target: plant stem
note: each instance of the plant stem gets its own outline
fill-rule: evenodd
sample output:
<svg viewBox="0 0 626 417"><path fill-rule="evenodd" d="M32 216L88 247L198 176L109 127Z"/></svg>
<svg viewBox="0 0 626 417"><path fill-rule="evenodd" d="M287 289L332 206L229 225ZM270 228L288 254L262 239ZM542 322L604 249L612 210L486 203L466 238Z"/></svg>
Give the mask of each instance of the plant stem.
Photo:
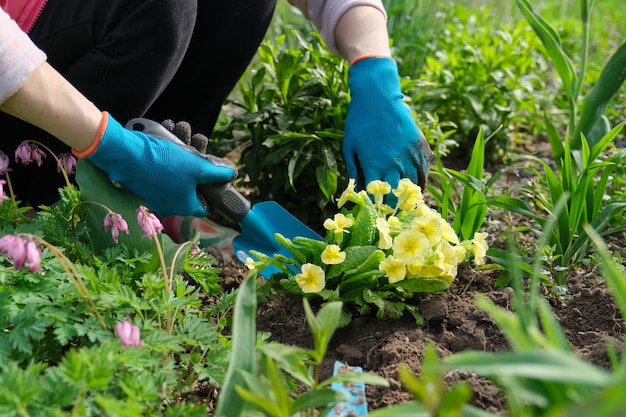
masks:
<svg viewBox="0 0 626 417"><path fill-rule="evenodd" d="M163 274L165 290L169 297L171 290L171 284L168 275L163 252L156 232L151 223L150 225L152 232L152 236L155 242L161 266L161 269ZM169 308L166 313L166 328L168 332L171 332L171 328L172 326L171 321L171 317Z"/></svg>
<svg viewBox="0 0 626 417"><path fill-rule="evenodd" d="M9 192L12 202L13 205L16 212L18 211L18 208L16 198L8 172L6 172L5 175Z"/></svg>

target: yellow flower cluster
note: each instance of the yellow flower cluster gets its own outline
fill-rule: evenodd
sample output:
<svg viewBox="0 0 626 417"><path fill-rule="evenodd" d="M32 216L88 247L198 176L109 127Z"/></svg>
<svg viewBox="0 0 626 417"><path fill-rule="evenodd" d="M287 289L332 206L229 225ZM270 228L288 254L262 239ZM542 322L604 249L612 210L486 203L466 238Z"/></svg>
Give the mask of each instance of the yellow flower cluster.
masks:
<svg viewBox="0 0 626 417"><path fill-rule="evenodd" d="M367 185L367 191L356 192L354 180L350 180L347 188L338 199L339 208L350 202L359 205L373 204L378 214L374 226L377 230L378 241L373 243L386 255L377 268L384 273L390 283L396 283L405 279L438 278L450 283L457 276L457 266L472 254L475 266L484 264L487 248L486 233L476 233L472 240L461 242L450 224L436 211L428 207L424 200L420 187L408 179L402 179L395 190L388 183L381 181L374 181ZM340 248L345 234L349 232L355 221L349 216L340 213L324 222L324 227L333 233L336 244L329 244L321 255L322 266L309 263L303 265L299 274L294 277L304 293L318 293L325 287L324 265L335 265L344 262L347 254ZM395 209L383 203L386 195L392 193L396 197L397 203Z"/></svg>

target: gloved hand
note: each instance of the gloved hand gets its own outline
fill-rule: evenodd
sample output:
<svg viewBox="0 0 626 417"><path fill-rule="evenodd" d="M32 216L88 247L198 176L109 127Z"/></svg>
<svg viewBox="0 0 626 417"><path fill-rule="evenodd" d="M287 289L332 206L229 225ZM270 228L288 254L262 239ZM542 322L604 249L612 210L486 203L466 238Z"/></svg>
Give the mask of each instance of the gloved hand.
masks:
<svg viewBox="0 0 626 417"><path fill-rule="evenodd" d="M351 65L348 72L351 97L345 124L343 151L349 177L355 179L358 188L363 189L372 180L382 180L388 182L394 189L402 178L408 178L424 189L430 165L434 156L427 142L413 120L410 109L403 101L397 67L392 58L371 57L359 60Z"/></svg>
<svg viewBox="0 0 626 417"><path fill-rule="evenodd" d="M156 138L137 131L126 129L107 113L103 111L103 118L98 137L90 148L82 152L73 151L75 156L89 160L107 173L109 178L144 200L149 207L161 216L178 215L207 216L208 212L197 197L196 188L198 184L230 182L237 175L234 166L222 166L213 164L206 159L190 152L170 141Z"/></svg>

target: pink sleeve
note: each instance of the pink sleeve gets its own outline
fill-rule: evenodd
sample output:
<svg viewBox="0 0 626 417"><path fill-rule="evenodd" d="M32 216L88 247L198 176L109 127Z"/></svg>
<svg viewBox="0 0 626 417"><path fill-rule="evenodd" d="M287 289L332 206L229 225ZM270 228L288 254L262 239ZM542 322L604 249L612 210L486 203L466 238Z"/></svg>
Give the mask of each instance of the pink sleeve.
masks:
<svg viewBox="0 0 626 417"><path fill-rule="evenodd" d="M20 89L36 68L46 61L46 56L44 52L39 49L8 15L3 9L0 9L0 103L2 103Z"/></svg>

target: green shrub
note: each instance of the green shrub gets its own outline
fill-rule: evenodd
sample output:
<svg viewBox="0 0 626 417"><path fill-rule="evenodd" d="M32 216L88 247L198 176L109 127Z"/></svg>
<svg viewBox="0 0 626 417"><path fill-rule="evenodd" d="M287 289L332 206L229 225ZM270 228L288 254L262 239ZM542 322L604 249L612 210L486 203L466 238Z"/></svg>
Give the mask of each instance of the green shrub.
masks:
<svg viewBox="0 0 626 417"><path fill-rule="evenodd" d="M303 26L287 28L274 42L264 41L258 52L258 58L240 83L238 93L234 94L230 104L244 112L235 116L219 135L228 138L238 137L235 145L242 145L240 177L250 182L246 185L258 188L260 200L273 199L303 221L309 223L321 223L326 209L337 189L347 183L341 152L341 145L348 98L347 75L347 62L327 50L308 21Z"/></svg>
<svg viewBox="0 0 626 417"><path fill-rule="evenodd" d="M424 112L436 114L439 119L453 123L457 131L449 137L460 145L453 151L454 156L468 156L471 152L473 138L477 135L479 128L483 125L486 138L496 132L487 146L486 153L488 161L493 161L504 154L509 147L508 138L511 131L540 128L541 122L536 116L542 113L541 109L545 106L547 65L545 59L539 52L539 41L525 23L493 25L484 22L490 22L491 16L487 8L474 13L460 7L456 7L445 12L452 17L430 44L432 54L426 58L425 64L407 93L413 97L413 105L418 114Z"/></svg>

